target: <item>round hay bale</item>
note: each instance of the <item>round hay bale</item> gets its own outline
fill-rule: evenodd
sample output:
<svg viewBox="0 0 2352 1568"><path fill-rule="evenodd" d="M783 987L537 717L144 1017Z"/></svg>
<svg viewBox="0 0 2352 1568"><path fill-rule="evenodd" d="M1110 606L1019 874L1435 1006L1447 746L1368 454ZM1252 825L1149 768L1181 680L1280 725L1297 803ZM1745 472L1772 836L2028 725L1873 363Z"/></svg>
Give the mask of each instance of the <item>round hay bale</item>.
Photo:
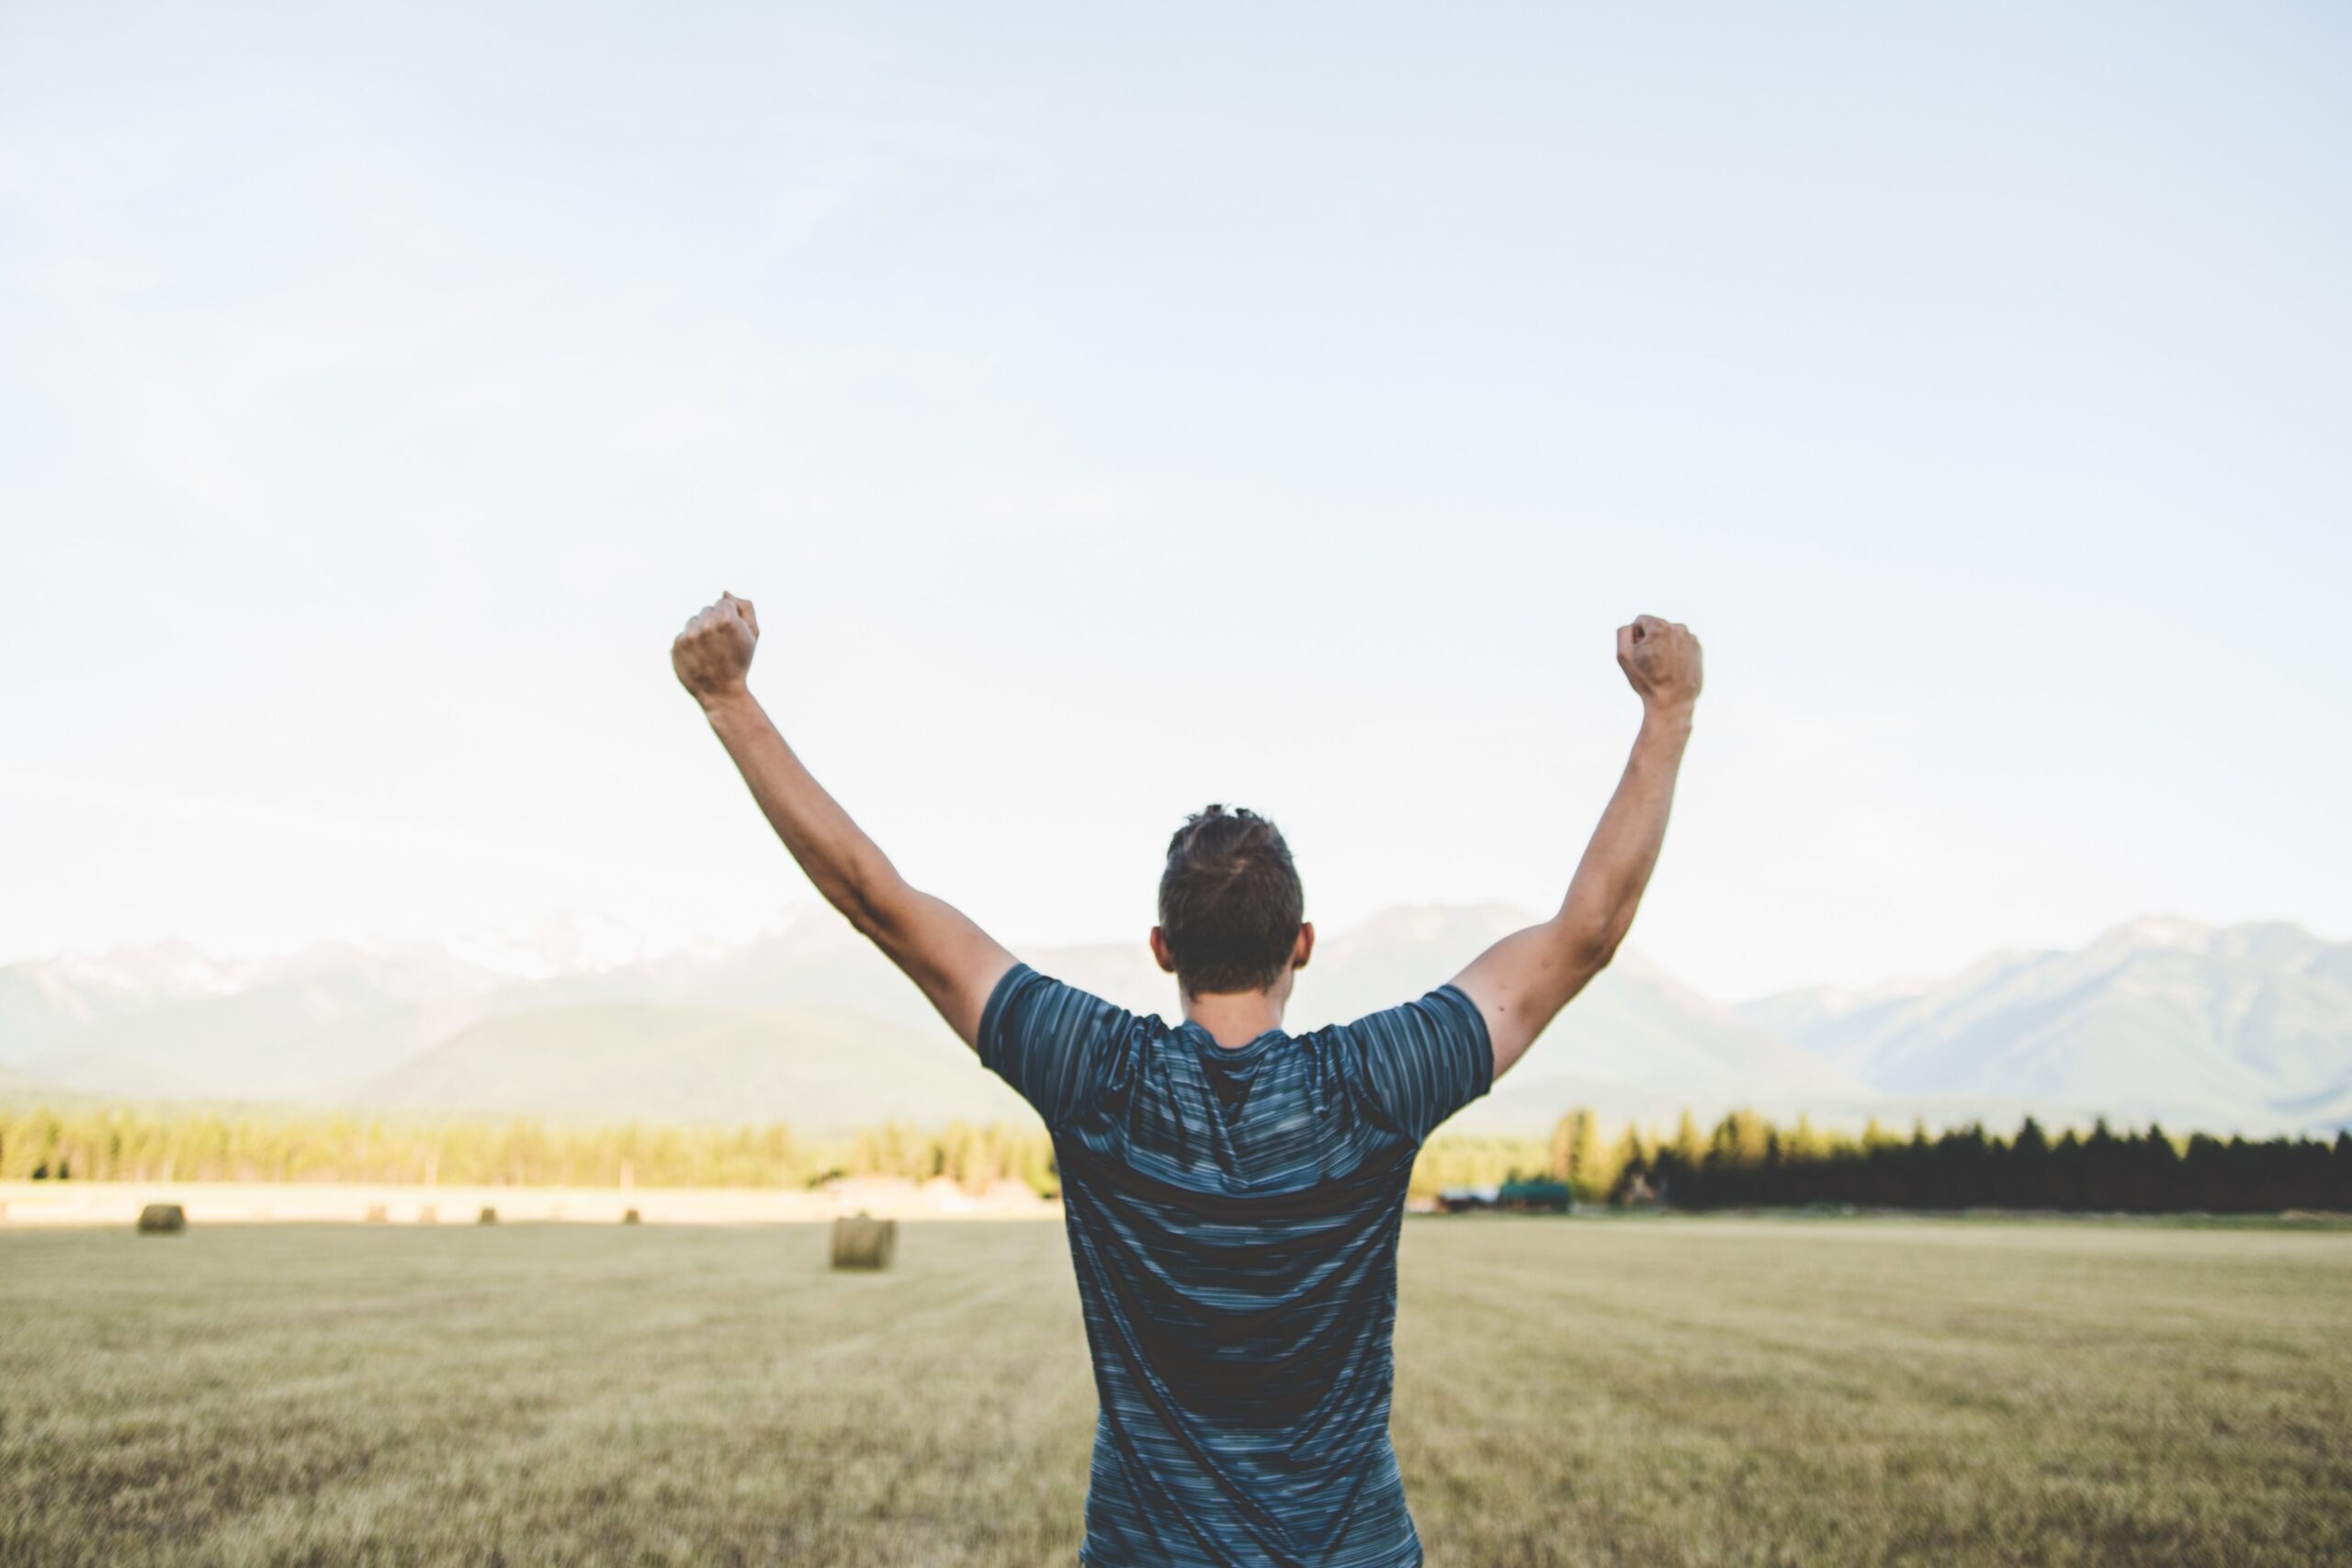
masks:
<svg viewBox="0 0 2352 1568"><path fill-rule="evenodd" d="M435 1205L424 1204L419 1208L416 1223L422 1224L432 1224L437 1223L437 1211Z"/></svg>
<svg viewBox="0 0 2352 1568"><path fill-rule="evenodd" d="M638 1224L641 1223L640 1211L637 1208L631 1207L625 1210L621 1219L622 1224Z"/></svg>
<svg viewBox="0 0 2352 1568"><path fill-rule="evenodd" d="M876 1219L864 1213L835 1219L831 1238L831 1266L837 1269L881 1269L888 1268L895 1250L896 1220Z"/></svg>
<svg viewBox="0 0 2352 1568"><path fill-rule="evenodd" d="M498 1222L498 1212L494 1206L485 1205L480 1211L477 1223L483 1225L493 1224Z"/></svg>
<svg viewBox="0 0 2352 1568"><path fill-rule="evenodd" d="M383 1204L374 1204L368 1208L365 1217L367 1223L389 1223L389 1208Z"/></svg>
<svg viewBox="0 0 2352 1568"><path fill-rule="evenodd" d="M177 1203L151 1203L142 1208L137 1222L137 1231L141 1234L173 1234L182 1232L186 1227L187 1222L184 1208Z"/></svg>

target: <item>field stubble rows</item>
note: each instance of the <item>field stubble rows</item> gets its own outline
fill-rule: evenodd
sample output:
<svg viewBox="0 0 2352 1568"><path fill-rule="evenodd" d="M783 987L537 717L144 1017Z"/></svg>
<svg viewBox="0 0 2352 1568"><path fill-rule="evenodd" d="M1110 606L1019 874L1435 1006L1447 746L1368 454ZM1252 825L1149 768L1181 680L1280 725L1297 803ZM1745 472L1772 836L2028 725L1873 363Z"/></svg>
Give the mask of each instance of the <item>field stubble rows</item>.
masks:
<svg viewBox="0 0 2352 1568"><path fill-rule="evenodd" d="M858 1565L1069 1563L1077 1543L1094 1401L1058 1224L909 1225L893 1271L832 1275L820 1228L210 1226L169 1239L85 1231L0 1235L0 1562L14 1563L780 1562ZM2099 1224L1752 1219L1571 1222L1499 1217L1409 1222L1404 1242L1395 1432L1415 1512L1433 1564L2352 1562L2352 1235Z"/></svg>

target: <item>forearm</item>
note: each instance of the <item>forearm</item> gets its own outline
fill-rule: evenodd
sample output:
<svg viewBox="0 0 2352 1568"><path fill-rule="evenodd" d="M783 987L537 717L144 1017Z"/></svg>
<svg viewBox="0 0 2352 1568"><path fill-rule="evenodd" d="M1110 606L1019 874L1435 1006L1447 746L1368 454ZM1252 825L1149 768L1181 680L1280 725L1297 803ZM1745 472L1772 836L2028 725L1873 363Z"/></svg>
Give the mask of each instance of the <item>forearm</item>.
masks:
<svg viewBox="0 0 2352 1568"><path fill-rule="evenodd" d="M1683 705L1672 707L1648 706L1623 776L1587 848L1552 926L1555 939L1594 970L1607 964L1630 928L1660 852L1680 765L1691 731L1691 707Z"/></svg>
<svg viewBox="0 0 2352 1568"><path fill-rule="evenodd" d="M907 894L906 886L888 859L808 772L754 697L744 688L703 703L706 716L779 839L824 898L867 935L882 935Z"/></svg>

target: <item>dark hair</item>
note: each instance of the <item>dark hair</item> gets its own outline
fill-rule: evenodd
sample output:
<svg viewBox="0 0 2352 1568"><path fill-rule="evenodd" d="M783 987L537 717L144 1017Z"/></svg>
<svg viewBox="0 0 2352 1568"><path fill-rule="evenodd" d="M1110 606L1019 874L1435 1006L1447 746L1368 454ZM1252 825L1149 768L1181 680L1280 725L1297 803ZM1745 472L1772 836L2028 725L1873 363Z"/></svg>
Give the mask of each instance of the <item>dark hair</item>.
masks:
<svg viewBox="0 0 2352 1568"><path fill-rule="evenodd" d="M1245 809L1214 804L1188 819L1171 839L1159 895L1159 925L1184 993L1195 995L1261 990L1274 985L1288 966L1304 917L1303 887L1286 842L1272 820Z"/></svg>

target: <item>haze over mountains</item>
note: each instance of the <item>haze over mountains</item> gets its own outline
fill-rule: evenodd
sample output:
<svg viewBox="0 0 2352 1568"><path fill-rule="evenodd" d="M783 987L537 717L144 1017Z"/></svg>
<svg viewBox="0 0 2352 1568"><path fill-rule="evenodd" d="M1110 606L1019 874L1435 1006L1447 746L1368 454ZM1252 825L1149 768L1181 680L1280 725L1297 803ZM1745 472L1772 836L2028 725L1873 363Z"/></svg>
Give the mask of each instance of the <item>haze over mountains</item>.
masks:
<svg viewBox="0 0 2352 1568"><path fill-rule="evenodd" d="M2216 929L2174 919L2143 919L2113 928L2079 951L1996 953L1952 977L1856 994L1820 990L1783 993L1739 1010L1756 1026L1793 1041L1884 1095L2097 1108L2117 1120L2219 1128L2279 1126L2332 1129L2352 1122L2352 944L2326 943L2296 925L2272 921Z"/></svg>
<svg viewBox="0 0 2352 1568"><path fill-rule="evenodd" d="M420 1113L786 1122L811 1132L906 1121L1023 1119L1026 1109L954 1040L905 980L829 912L815 911L737 948L619 961L602 934L557 928L520 949L457 951L427 944L326 945L282 960L223 962L180 944L0 965L0 1096L286 1102ZM1729 1008L1698 995L1633 954L1622 955L1494 1092L1453 1123L1459 1131L1538 1132L1576 1104L1659 1123L1686 1107L1705 1117L1737 1105L1843 1123L1880 1118L2160 1121L2174 1131L2329 1131L2352 1123L2352 950L2282 923L2216 928L2154 919L2115 927L2079 952L1997 953L1951 977L1859 993L1805 989ZM1291 1016L1295 1027L1352 1018L1434 987L1527 916L1500 907L1396 908L1326 939L1299 984ZM1138 942L1029 950L1030 963L1138 1011L1173 1012L1173 989Z"/></svg>

